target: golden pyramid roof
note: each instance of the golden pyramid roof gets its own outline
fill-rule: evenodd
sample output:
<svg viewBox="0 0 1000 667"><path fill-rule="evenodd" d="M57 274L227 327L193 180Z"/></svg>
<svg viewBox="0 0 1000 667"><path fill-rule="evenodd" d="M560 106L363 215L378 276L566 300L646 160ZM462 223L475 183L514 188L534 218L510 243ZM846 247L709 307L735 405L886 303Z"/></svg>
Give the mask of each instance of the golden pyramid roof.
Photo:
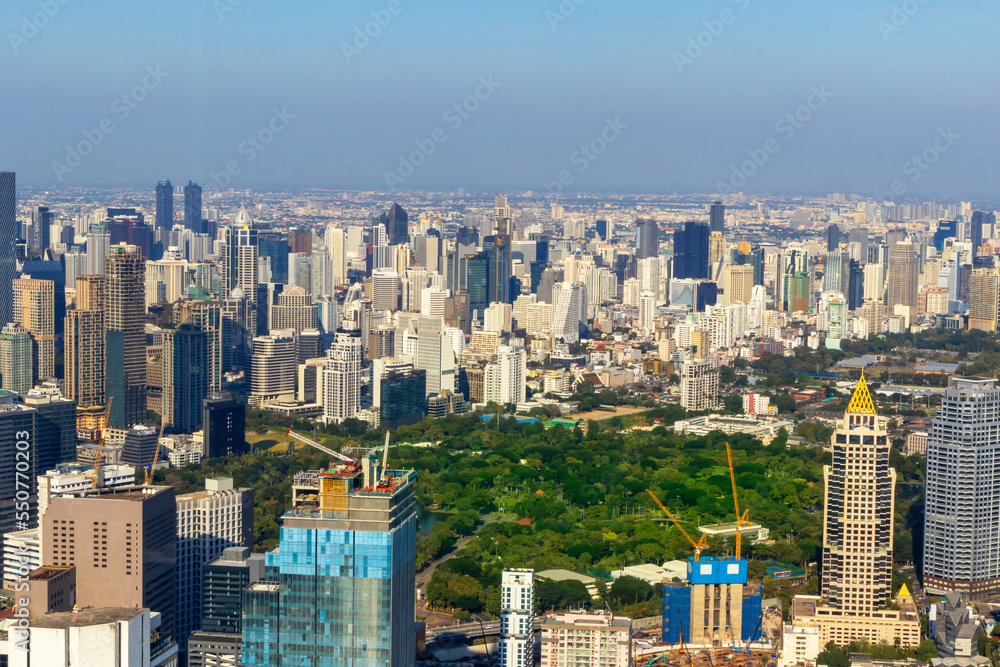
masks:
<svg viewBox="0 0 1000 667"><path fill-rule="evenodd" d="M877 414L872 396L864 377L863 371L847 409L847 413L860 414Z"/></svg>
<svg viewBox="0 0 1000 667"><path fill-rule="evenodd" d="M912 597L911 593L909 592L908 588L904 582L900 590L897 597Z"/></svg>

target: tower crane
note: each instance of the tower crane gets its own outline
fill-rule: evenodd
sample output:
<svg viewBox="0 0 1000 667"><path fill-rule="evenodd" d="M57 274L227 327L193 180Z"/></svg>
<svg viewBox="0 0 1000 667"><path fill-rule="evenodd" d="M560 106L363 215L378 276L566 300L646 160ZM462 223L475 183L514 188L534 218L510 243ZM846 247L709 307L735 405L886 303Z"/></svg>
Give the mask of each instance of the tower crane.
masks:
<svg viewBox="0 0 1000 667"><path fill-rule="evenodd" d="M345 463L354 463L353 459L334 450L320 444L310 439L295 433L288 429L286 432L286 436L310 446L323 452ZM387 434L387 441L388 439L388 432Z"/></svg>
<svg viewBox="0 0 1000 667"><path fill-rule="evenodd" d="M145 485L151 485L153 480L154 470L155 465L158 460L162 437L165 425L165 419L161 419L161 426L157 440L157 443L153 459L150 465L145 472Z"/></svg>
<svg viewBox="0 0 1000 667"><path fill-rule="evenodd" d="M708 547L706 534L703 533L697 543L679 523L679 522L661 502L651 490L646 491L654 501L673 523L687 540L690 542L694 549L694 559L699 561L701 552Z"/></svg>
<svg viewBox="0 0 1000 667"><path fill-rule="evenodd" d="M95 458L92 474L92 488L97 489L99 485L98 478L103 457L103 451L105 440L105 434L109 420L111 404L113 400L114 396L109 396L105 409L100 430L99 443L97 452Z"/></svg>
<svg viewBox="0 0 1000 667"><path fill-rule="evenodd" d="M741 537L743 528L750 525L748 508L741 514L739 505L732 457L730 445L726 443L728 462L731 479L735 511L736 516L737 530L735 539L736 557L741 559Z"/></svg>

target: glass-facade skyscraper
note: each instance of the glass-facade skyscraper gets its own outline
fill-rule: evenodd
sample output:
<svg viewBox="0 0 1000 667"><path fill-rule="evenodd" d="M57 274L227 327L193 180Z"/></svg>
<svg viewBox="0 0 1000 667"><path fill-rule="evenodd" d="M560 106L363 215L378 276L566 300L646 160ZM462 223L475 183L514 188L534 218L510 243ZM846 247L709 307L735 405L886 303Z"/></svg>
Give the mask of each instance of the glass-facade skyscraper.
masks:
<svg viewBox="0 0 1000 667"><path fill-rule="evenodd" d="M160 230L170 230L173 225L174 210L173 209L173 187L170 180L157 182L156 190L156 202L155 229Z"/></svg>
<svg viewBox="0 0 1000 667"><path fill-rule="evenodd" d="M293 480L293 507L283 518L279 548L266 554L265 580L250 586L244 593L243 618L244 645L243 665L330 667L346 665L380 665L406 667L415 663L414 598L415 594L416 520L412 471L381 470L379 456L371 450L353 463L348 463L331 470L298 473Z"/></svg>
<svg viewBox="0 0 1000 667"><path fill-rule="evenodd" d="M686 222L683 228L674 230L674 278L681 279L709 279L709 243L710 229L708 224L701 222Z"/></svg>
<svg viewBox="0 0 1000 667"><path fill-rule="evenodd" d="M198 185L189 181L188 185L184 187L184 227L197 233L204 233L202 210L202 188Z"/></svg>
<svg viewBox="0 0 1000 667"><path fill-rule="evenodd" d="M14 172L0 172L0 324L12 321L13 303L13 282L17 270L15 255L15 241L18 236L18 226L16 216L16 178Z"/></svg>

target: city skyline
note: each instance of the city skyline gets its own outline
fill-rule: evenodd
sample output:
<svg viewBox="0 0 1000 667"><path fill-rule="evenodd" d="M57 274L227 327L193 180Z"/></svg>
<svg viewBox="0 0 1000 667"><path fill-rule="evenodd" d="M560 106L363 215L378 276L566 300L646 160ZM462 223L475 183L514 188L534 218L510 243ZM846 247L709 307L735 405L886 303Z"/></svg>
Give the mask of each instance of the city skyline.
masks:
<svg viewBox="0 0 1000 667"><path fill-rule="evenodd" d="M713 6L664 6L645 2L616 7L584 2L476 4L445 2L424 6L398 0L364 7L307 3L297 12L277 17L267 8L225 0L116 11L121 1L94 2L87 12L62 4L42 26L33 25L36 3L19 1L10 10L7 59L13 67L15 96L35 100L32 113L18 106L2 137L16 160L3 168L18 172L24 185L146 183L172 175L176 184L189 178L207 188L316 186L370 189L486 188L576 192L720 192L720 183L751 193L849 191L900 196L988 196L991 188L991 148L997 136L987 112L991 91L979 91L975 106L954 102L969 95L964 82L989 77L988 17L998 10L984 1L953 5L846 2L830 8L734 0ZM115 34L115 48L95 48L93 36ZM157 155L157 160L135 161L136 144ZM74 61L63 56L84 49L89 57Z"/></svg>

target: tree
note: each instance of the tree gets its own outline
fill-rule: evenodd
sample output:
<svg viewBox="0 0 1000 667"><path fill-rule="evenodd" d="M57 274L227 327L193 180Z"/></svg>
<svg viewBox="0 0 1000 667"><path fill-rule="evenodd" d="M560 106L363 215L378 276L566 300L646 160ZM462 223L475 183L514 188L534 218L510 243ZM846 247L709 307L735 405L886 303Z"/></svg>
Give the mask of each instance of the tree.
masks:
<svg viewBox="0 0 1000 667"><path fill-rule="evenodd" d="M916 650L916 656L920 661L929 662L937 656L937 649L935 641L932 639L925 639L920 644Z"/></svg>
<svg viewBox="0 0 1000 667"><path fill-rule="evenodd" d="M632 576L624 575L615 580L608 592L608 598L609 602L621 606L646 601L652 594L652 587L645 581Z"/></svg>
<svg viewBox="0 0 1000 667"><path fill-rule="evenodd" d="M829 667L850 667L850 658L847 652L831 641L827 643L823 651L819 653L816 659L816 663L826 665Z"/></svg>

